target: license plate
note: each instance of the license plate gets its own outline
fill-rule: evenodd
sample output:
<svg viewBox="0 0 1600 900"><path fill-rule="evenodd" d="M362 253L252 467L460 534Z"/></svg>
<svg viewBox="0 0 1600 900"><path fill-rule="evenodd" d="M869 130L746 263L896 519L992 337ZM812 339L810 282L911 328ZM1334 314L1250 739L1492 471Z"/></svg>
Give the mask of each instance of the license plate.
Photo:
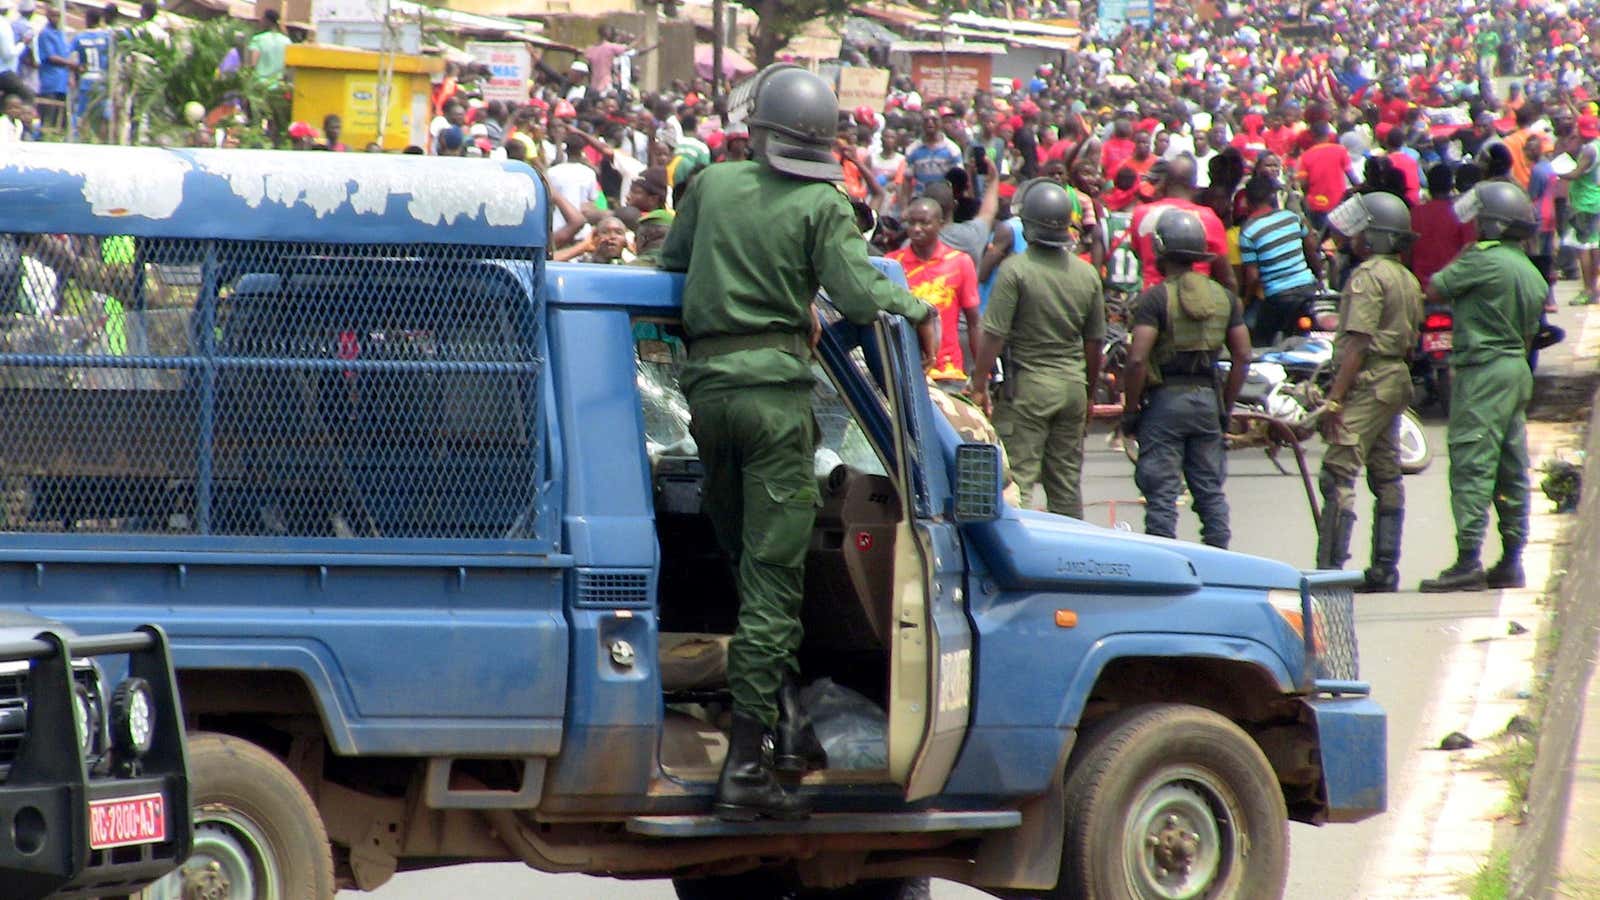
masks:
<svg viewBox="0 0 1600 900"><path fill-rule="evenodd" d="M1423 333L1421 342L1422 350L1426 353L1448 351L1452 349L1452 333L1447 331L1433 332Z"/></svg>
<svg viewBox="0 0 1600 900"><path fill-rule="evenodd" d="M89 805L90 821L90 845L94 850L160 842L168 838L164 797L160 792L130 797L91 801Z"/></svg>

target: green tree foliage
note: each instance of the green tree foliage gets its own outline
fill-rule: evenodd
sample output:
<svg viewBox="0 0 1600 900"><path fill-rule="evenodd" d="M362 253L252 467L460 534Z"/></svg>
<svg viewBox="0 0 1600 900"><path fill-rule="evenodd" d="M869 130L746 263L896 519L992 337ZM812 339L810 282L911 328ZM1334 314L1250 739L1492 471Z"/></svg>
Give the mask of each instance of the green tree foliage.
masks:
<svg viewBox="0 0 1600 900"><path fill-rule="evenodd" d="M763 67L773 62L780 50L811 20L821 17L841 17L862 3L858 0L739 0L740 4L754 12L758 18L758 25L752 36L755 66Z"/></svg>
<svg viewBox="0 0 1600 900"><path fill-rule="evenodd" d="M191 101L199 103L209 112L231 102L240 101L249 125L244 143L255 144L248 136L262 134L261 123L270 122L275 135L286 131L290 107L286 85L269 86L258 83L246 66L221 75L216 70L230 49L237 47L243 57L249 33L245 24L226 17L204 21L161 38L139 32L121 44L128 95L131 99L134 120L148 129L148 139L170 140L193 127L184 118L184 107Z"/></svg>

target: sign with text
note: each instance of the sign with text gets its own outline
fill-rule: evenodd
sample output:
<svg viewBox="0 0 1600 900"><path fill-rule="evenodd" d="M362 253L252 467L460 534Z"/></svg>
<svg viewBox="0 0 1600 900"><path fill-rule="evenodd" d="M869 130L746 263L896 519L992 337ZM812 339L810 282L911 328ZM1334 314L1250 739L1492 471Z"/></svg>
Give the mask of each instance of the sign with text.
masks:
<svg viewBox="0 0 1600 900"><path fill-rule="evenodd" d="M890 78L889 69L862 67L844 67L838 71L838 97L840 110L853 110L865 105L876 111L882 111L886 100Z"/></svg>
<svg viewBox="0 0 1600 900"><path fill-rule="evenodd" d="M514 103L523 103L527 101L527 83L532 73L532 65L527 46L519 42L469 42L465 47L476 63L487 67L491 73L490 79L482 85L482 96L485 101L500 101Z"/></svg>
<svg viewBox="0 0 1600 900"><path fill-rule="evenodd" d="M915 87L926 102L931 99L970 98L979 91L989 91L992 72L992 58L985 54L955 53L935 53L913 54L911 76Z"/></svg>

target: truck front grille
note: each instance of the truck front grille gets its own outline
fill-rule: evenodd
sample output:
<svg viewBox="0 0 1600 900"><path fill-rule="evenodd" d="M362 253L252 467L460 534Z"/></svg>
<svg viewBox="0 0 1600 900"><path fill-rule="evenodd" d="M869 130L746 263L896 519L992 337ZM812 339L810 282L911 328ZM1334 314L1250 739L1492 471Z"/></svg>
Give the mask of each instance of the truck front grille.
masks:
<svg viewBox="0 0 1600 900"><path fill-rule="evenodd" d="M1311 589L1312 624L1316 651L1315 676L1320 679L1354 681L1359 679L1359 665L1358 648L1354 618L1354 594L1349 586L1318 586Z"/></svg>

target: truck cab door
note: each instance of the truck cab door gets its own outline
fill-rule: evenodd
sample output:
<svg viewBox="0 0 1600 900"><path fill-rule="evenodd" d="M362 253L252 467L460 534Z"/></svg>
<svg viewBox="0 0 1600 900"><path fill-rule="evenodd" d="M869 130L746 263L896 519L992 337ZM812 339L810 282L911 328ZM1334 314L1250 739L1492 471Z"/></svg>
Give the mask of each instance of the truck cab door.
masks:
<svg viewBox="0 0 1600 900"><path fill-rule="evenodd" d="M915 801L941 792L962 746L968 725L972 674L972 630L965 603L965 571L958 529L949 515L950 491L945 457L936 437L934 411L915 333L903 319L884 317L875 330L889 378L895 450L900 463L895 473L907 510L896 547L889 659L890 668L888 757L891 777L905 786L906 800Z"/></svg>

